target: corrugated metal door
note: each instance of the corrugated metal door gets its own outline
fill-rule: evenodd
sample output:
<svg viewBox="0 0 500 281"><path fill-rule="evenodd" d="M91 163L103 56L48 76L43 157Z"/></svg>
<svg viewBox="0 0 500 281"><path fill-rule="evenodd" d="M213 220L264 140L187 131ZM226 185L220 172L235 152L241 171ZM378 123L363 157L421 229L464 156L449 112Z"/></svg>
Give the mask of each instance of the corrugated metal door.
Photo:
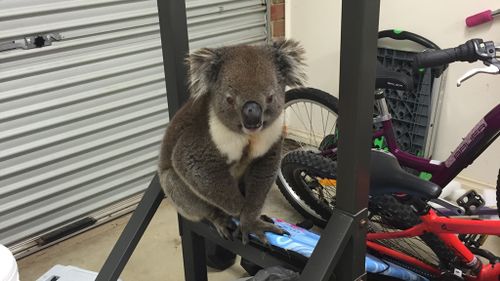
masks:
<svg viewBox="0 0 500 281"><path fill-rule="evenodd" d="M97 0L4 0L0 2L0 51L0 95L0 243L7 245L16 253L26 253L38 244L36 240L41 235L88 216L94 216L99 222L132 209L154 173L160 139L168 119L156 1ZM266 7L261 0L187 0L188 25L191 49L224 44L261 42L267 40ZM37 43L42 45L54 38L50 46L28 49L19 48L40 39L39 35L48 40Z"/></svg>

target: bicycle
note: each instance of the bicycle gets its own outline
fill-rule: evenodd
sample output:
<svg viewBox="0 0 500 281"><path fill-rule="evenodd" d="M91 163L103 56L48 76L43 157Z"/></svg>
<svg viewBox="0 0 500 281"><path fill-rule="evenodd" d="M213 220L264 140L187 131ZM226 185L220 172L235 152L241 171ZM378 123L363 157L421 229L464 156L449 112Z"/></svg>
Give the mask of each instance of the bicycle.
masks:
<svg viewBox="0 0 500 281"><path fill-rule="evenodd" d="M286 153L282 161L281 170L277 180L278 187L295 209L318 225L323 226L330 216L331 210L335 205L336 174L336 135L334 131L325 134L314 150L309 147L297 149ZM500 103L495 107L480 120L446 161L439 161L415 156L400 150L395 139L391 119L384 96L383 88L405 88L412 84L399 73L390 72L383 75L392 79L391 83L384 83L377 74L377 89L375 93L375 102L380 114L374 118L374 123L381 123L381 129L374 132L374 138L384 136L388 151L394 154L402 166L432 174L429 184L434 183L443 188L465 168L477 158L500 134ZM425 52L416 56L415 64L421 67L428 67L439 66L456 61L481 61L488 67L481 69L473 69L459 79L459 84L478 73L498 74L500 70L500 62L496 57L496 53L500 48L495 46L492 41L484 42L480 39L472 39L456 48ZM463 203L459 206L441 199L435 198L434 202L453 211L455 215L473 214L484 205L484 201L476 192L469 192L458 200ZM295 95L299 92L304 98L310 94L313 99L326 101L321 105L337 113L337 100L325 92L305 88L289 90L286 95ZM497 184L497 207L500 207L500 184Z"/></svg>
<svg viewBox="0 0 500 281"><path fill-rule="evenodd" d="M373 150L371 154L370 176L370 197L368 209L368 219L365 224L368 231L367 238L367 254L365 265L369 280L456 281L494 281L500 279L500 257L481 247L486 235L500 235L500 220L485 221L480 220L449 218L440 214L427 203L440 195L441 189L438 185L424 180L403 170L394 155L380 150ZM289 233L284 235L265 233L274 252L286 256L296 264L305 264L316 246L320 236L314 233L279 219L268 219ZM262 246L265 245L254 237L254 242Z"/></svg>
<svg viewBox="0 0 500 281"><path fill-rule="evenodd" d="M372 254L400 265L432 280L462 280L489 281L500 280L500 257L482 248L486 235L500 235L500 220L477 220L443 217L429 205L429 201L439 196L441 189L438 185L405 172L400 166L395 156L389 153L377 151L372 154L369 211L369 232L367 236L367 247ZM417 239L427 245L424 254L415 249L413 242L408 242L408 238ZM477 256L483 257L488 262L484 264ZM434 253L434 260L429 256Z"/></svg>

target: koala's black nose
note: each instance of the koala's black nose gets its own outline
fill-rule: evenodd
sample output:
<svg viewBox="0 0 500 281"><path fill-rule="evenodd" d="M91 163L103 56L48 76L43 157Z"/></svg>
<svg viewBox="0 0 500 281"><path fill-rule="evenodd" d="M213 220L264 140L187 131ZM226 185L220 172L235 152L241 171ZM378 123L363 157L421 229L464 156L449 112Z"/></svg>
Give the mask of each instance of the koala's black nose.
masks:
<svg viewBox="0 0 500 281"><path fill-rule="evenodd" d="M262 110L261 106L257 103L252 101L248 102L246 102L243 106L242 111L243 121L243 125L248 129L255 129L261 126Z"/></svg>

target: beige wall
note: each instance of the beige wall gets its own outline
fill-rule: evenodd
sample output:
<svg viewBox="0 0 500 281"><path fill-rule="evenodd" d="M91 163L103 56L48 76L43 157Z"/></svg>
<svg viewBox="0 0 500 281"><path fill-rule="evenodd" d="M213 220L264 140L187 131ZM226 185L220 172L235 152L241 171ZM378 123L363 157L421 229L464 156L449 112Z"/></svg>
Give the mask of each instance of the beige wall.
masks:
<svg viewBox="0 0 500 281"><path fill-rule="evenodd" d="M380 29L399 28L423 35L442 47L455 46L471 38L477 37L500 42L500 19L472 29L465 28L464 20L467 15L484 10L500 8L500 2L491 0L476 1L464 0L415 1L405 0L381 0ZM309 85L323 89L337 95L338 81L340 17L340 1L326 0L286 0L286 36L300 40L307 50ZM494 106L500 102L500 76L480 75L466 82L459 89L455 86L457 78L473 67L478 67L482 64L457 63L450 66L445 83L444 96L434 154L435 159L444 160L479 119ZM500 140L497 140L475 163L462 172L461 176L493 186L500 167Z"/></svg>

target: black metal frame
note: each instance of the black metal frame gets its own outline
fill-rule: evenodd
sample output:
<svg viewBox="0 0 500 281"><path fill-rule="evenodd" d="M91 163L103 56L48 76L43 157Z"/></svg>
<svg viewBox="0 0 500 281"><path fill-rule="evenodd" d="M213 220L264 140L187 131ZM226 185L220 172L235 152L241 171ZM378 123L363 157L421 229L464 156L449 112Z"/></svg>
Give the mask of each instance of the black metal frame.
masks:
<svg viewBox="0 0 500 281"><path fill-rule="evenodd" d="M185 279L189 281L207 281L207 274L205 252L205 242L214 243L227 249L262 267L280 265L301 272L300 280L338 280L343 281L366 280L364 261L365 256L366 212L368 196L370 148L373 105L372 91L375 85L375 65L379 10L380 0L343 0L342 5L341 60L340 71L340 113L343 122L339 124L339 153L337 207L327 225L315 250L307 263L278 251L271 251L255 243L244 246L240 241L229 241L221 239L217 233L205 224L188 221L179 216L179 228L182 239ZM185 1L177 0L157 0L169 107L170 118L188 98L186 84L187 70L183 60L189 51L188 44ZM164 196L156 175L102 268L96 281L116 281L138 243Z"/></svg>

